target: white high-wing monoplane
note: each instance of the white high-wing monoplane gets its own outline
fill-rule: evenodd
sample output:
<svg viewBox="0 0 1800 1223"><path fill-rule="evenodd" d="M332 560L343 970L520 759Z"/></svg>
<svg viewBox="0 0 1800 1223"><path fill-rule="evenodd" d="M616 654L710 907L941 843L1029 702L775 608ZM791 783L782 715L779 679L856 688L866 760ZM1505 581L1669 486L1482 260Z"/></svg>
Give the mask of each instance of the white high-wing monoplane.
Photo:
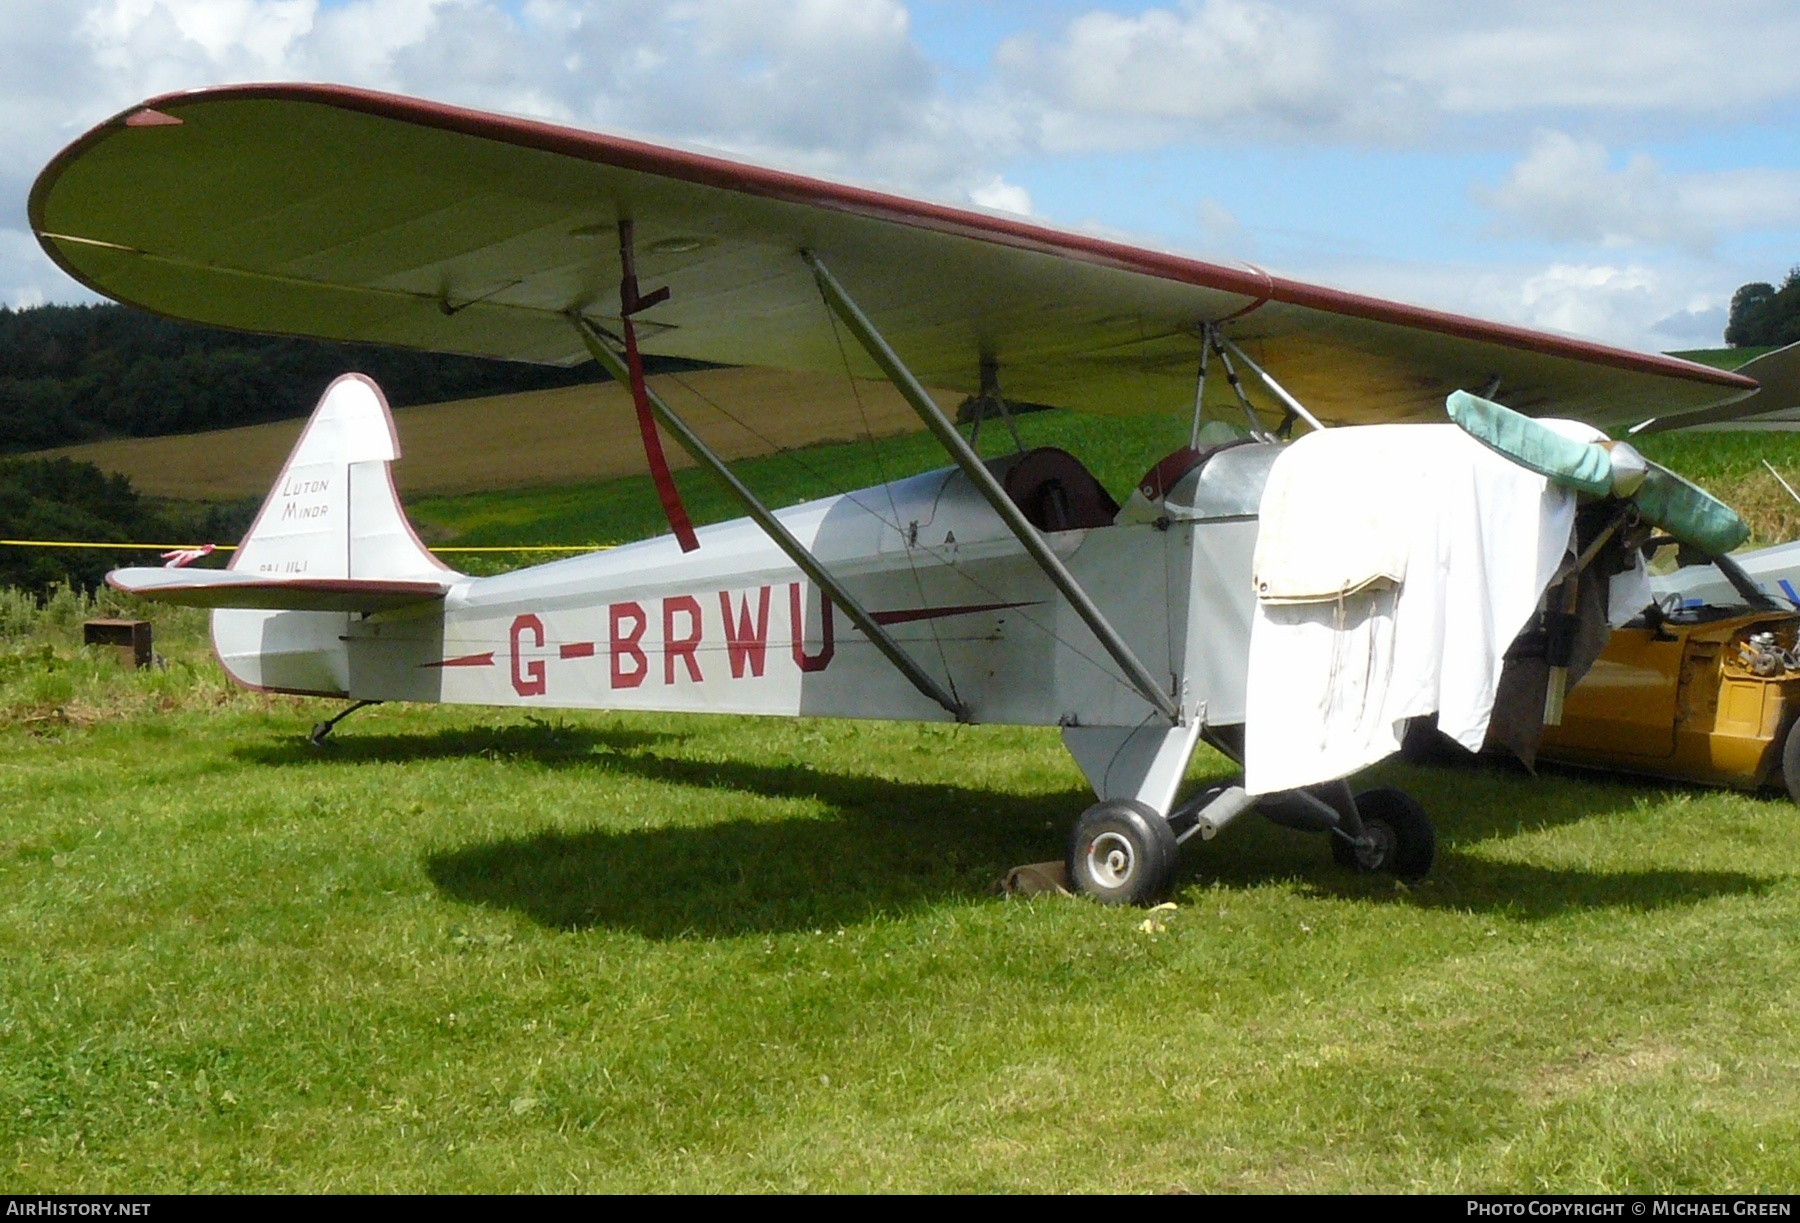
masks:
<svg viewBox="0 0 1800 1223"><path fill-rule="evenodd" d="M1614 533L1645 517L1731 547L1729 511L1652 479L1628 449L1526 418L1554 415L1605 427L1711 409L1758 388L1742 375L1359 296L1048 228L1026 220L929 204L674 149L346 88L267 84L159 97L95 128L52 161L33 188L29 216L45 250L76 279L124 302L211 325L547 363L599 362L630 389L672 535L500 576L471 579L439 565L408 527L388 472L400 449L378 388L359 375L341 377L323 398L229 570L126 569L109 579L124 591L211 608L218 657L237 681L262 688L355 699L1055 724L1101 800L1076 821L1067 864L1078 888L1105 900L1144 900L1169 885L1180 843L1250 811L1329 834L1341 863L1416 876L1430 865L1434 834L1414 802L1389 789L1354 797L1343 778L1392 749L1405 718L1431 712L1478 742L1493 708L1503 654L1534 617L1574 611L1574 573ZM641 353L890 378L954 461L945 469L779 511L765 506L643 382ZM1095 413L1167 415L1192 432L1120 507L1074 456L1042 448L983 462L922 387L960 390L1003 412L1006 397ZM739 498L747 518L694 531L662 459L659 425ZM1247 779L1178 801L1183 771L1201 738L1248 762ZM1473 435L1441 422L1449 399Z"/></svg>

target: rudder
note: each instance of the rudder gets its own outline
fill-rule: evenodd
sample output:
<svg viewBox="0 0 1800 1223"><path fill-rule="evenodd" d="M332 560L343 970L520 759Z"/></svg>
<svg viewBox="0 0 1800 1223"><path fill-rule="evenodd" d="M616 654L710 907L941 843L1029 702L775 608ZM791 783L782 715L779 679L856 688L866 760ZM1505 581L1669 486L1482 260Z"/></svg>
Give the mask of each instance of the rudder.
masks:
<svg viewBox="0 0 1800 1223"><path fill-rule="evenodd" d="M378 386L366 376L352 373L338 377L325 391L229 567L242 572L293 577L391 579L438 576L448 570L422 545L405 517L394 488L390 465L401 455L389 408Z"/></svg>
<svg viewBox="0 0 1800 1223"><path fill-rule="evenodd" d="M392 480L390 464L401 456L391 413L380 388L367 376L352 373L336 378L325 391L229 567L237 571L292 578L441 579L450 571L425 549L405 517ZM217 659L237 682L258 689L338 696L349 692L346 612L221 610L212 614L212 636Z"/></svg>

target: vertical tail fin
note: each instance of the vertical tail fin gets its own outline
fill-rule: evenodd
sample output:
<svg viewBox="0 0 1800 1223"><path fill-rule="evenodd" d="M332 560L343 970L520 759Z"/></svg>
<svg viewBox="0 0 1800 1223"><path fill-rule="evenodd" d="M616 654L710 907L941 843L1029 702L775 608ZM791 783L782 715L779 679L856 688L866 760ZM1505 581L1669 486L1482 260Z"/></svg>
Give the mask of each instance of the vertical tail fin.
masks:
<svg viewBox="0 0 1800 1223"><path fill-rule="evenodd" d="M346 373L326 389L230 566L234 570L278 576L322 578L395 579L439 576L448 569L425 549L403 514L392 480L390 465L400 454L390 410L378 386L364 375Z"/></svg>
<svg viewBox="0 0 1800 1223"><path fill-rule="evenodd" d="M231 564L233 570L277 576L373 579L442 579L447 569L423 547L403 514L391 479L390 464L399 457L399 446L386 400L372 379L348 373L328 386ZM343 612L220 609L212 613L212 635L216 656L235 681L253 688L330 696L346 695L351 687L346 636L350 616Z"/></svg>

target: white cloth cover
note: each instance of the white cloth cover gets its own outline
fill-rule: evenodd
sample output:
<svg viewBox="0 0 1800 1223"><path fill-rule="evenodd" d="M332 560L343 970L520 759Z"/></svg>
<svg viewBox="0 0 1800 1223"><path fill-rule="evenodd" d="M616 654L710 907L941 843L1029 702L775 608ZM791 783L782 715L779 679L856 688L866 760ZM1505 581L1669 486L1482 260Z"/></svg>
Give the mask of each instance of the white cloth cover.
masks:
<svg viewBox="0 0 1800 1223"><path fill-rule="evenodd" d="M1263 495L1255 572L1279 577L1280 603L1258 599L1251 632L1245 736L1246 789L1254 796L1345 777L1398 751L1406 719L1437 712L1439 729L1474 750L1486 733L1505 651L1528 620L1569 549L1576 496L1489 450L1452 425L1381 425L1313 432L1292 445L1275 463ZM1308 586L1319 591L1358 591L1313 602L1291 601Z"/></svg>

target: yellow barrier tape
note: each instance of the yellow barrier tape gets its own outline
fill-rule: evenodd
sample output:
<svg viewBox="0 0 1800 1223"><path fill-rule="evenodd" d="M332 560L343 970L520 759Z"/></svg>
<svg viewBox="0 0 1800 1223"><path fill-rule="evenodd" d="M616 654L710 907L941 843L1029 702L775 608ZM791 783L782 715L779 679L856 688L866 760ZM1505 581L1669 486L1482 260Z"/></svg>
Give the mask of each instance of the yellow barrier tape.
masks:
<svg viewBox="0 0 1800 1223"><path fill-rule="evenodd" d="M83 541L53 541L0 539L0 546L108 549L113 550L182 551L196 550L204 545L153 543L114 543ZM430 547L429 551L436 553L550 552L584 552L608 550L617 545L577 545L460 546ZM214 545L214 551L224 552L236 550L237 545Z"/></svg>

